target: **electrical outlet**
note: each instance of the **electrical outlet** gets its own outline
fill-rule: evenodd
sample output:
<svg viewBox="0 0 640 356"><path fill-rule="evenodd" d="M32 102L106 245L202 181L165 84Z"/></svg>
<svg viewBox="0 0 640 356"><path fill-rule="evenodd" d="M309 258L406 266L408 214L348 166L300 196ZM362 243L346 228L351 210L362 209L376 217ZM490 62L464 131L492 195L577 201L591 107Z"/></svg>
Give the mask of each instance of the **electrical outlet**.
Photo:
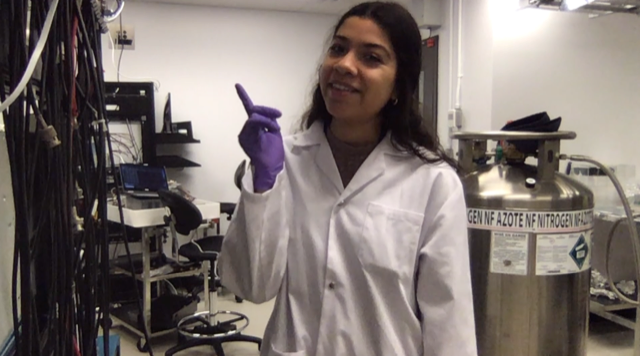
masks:
<svg viewBox="0 0 640 356"><path fill-rule="evenodd" d="M134 26L130 25L122 25L121 27L119 23L111 23L109 26L109 31L111 35L113 42L109 44L110 50L115 45L115 49L134 50L135 48L135 33Z"/></svg>

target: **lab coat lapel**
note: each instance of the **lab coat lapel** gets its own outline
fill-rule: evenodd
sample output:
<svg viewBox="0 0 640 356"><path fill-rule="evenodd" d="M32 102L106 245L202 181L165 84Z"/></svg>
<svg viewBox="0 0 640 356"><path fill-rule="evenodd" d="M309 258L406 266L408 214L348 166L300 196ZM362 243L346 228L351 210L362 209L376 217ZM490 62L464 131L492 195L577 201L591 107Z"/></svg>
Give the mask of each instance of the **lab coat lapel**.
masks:
<svg viewBox="0 0 640 356"><path fill-rule="evenodd" d="M321 141L321 143L317 151L315 158L315 162L319 169L324 173L334 186L341 195L344 191L344 187L331 149L325 137Z"/></svg>
<svg viewBox="0 0 640 356"><path fill-rule="evenodd" d="M324 130L324 124L321 122L316 122L306 131L299 136L294 137L295 145L310 147L310 146L314 146L310 153L314 163L319 169L329 180L335 188L338 194L341 194L344 190L341 178L330 147L327 141ZM306 174L310 174L312 172L305 172Z"/></svg>
<svg viewBox="0 0 640 356"><path fill-rule="evenodd" d="M312 127L301 135L295 138L296 145L305 146L317 146L314 158L314 162L322 173L326 176L341 195L341 200L346 200L359 193L371 183L383 175L385 171L387 155L400 156L405 155L394 148L391 142L390 135L388 133L364 162L346 188L344 187L334 158L324 132L324 125L320 122L315 122Z"/></svg>

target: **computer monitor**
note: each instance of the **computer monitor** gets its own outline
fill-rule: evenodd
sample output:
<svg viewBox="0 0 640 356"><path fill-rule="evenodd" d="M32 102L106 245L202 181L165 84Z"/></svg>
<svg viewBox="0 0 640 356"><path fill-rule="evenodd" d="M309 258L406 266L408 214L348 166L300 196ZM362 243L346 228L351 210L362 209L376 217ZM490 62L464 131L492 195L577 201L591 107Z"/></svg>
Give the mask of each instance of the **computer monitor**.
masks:
<svg viewBox="0 0 640 356"><path fill-rule="evenodd" d="M120 173L124 191L141 191L156 192L163 189L168 189L167 177L166 172L164 167L155 167L143 165L131 164L120 164Z"/></svg>
<svg viewBox="0 0 640 356"><path fill-rule="evenodd" d="M172 133L174 130L172 123L171 104L171 95L172 94L168 93L163 113L163 125L162 132L165 133Z"/></svg>

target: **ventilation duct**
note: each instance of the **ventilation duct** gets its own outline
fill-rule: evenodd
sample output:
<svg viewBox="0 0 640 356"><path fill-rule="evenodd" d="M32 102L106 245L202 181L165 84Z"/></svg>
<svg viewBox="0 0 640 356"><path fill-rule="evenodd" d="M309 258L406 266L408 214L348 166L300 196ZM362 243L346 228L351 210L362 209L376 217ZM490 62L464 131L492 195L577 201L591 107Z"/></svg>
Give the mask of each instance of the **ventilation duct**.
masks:
<svg viewBox="0 0 640 356"><path fill-rule="evenodd" d="M536 8L560 11L569 11L586 13L592 16L597 16L613 14L631 14L640 15L640 0L609 0L605 1L595 0L519 0L520 8Z"/></svg>

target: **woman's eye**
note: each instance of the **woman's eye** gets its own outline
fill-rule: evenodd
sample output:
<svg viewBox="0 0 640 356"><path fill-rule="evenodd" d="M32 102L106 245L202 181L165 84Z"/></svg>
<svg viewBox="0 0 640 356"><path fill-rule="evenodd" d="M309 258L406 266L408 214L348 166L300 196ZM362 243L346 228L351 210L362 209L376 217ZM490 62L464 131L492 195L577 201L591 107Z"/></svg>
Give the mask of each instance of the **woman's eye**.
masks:
<svg viewBox="0 0 640 356"><path fill-rule="evenodd" d="M329 51L331 54L340 55L344 54L346 50L344 46L337 44L333 44L329 49Z"/></svg>
<svg viewBox="0 0 640 356"><path fill-rule="evenodd" d="M373 54L368 54L365 56L365 60L368 62L373 63L380 63L382 62L381 58L377 55Z"/></svg>

